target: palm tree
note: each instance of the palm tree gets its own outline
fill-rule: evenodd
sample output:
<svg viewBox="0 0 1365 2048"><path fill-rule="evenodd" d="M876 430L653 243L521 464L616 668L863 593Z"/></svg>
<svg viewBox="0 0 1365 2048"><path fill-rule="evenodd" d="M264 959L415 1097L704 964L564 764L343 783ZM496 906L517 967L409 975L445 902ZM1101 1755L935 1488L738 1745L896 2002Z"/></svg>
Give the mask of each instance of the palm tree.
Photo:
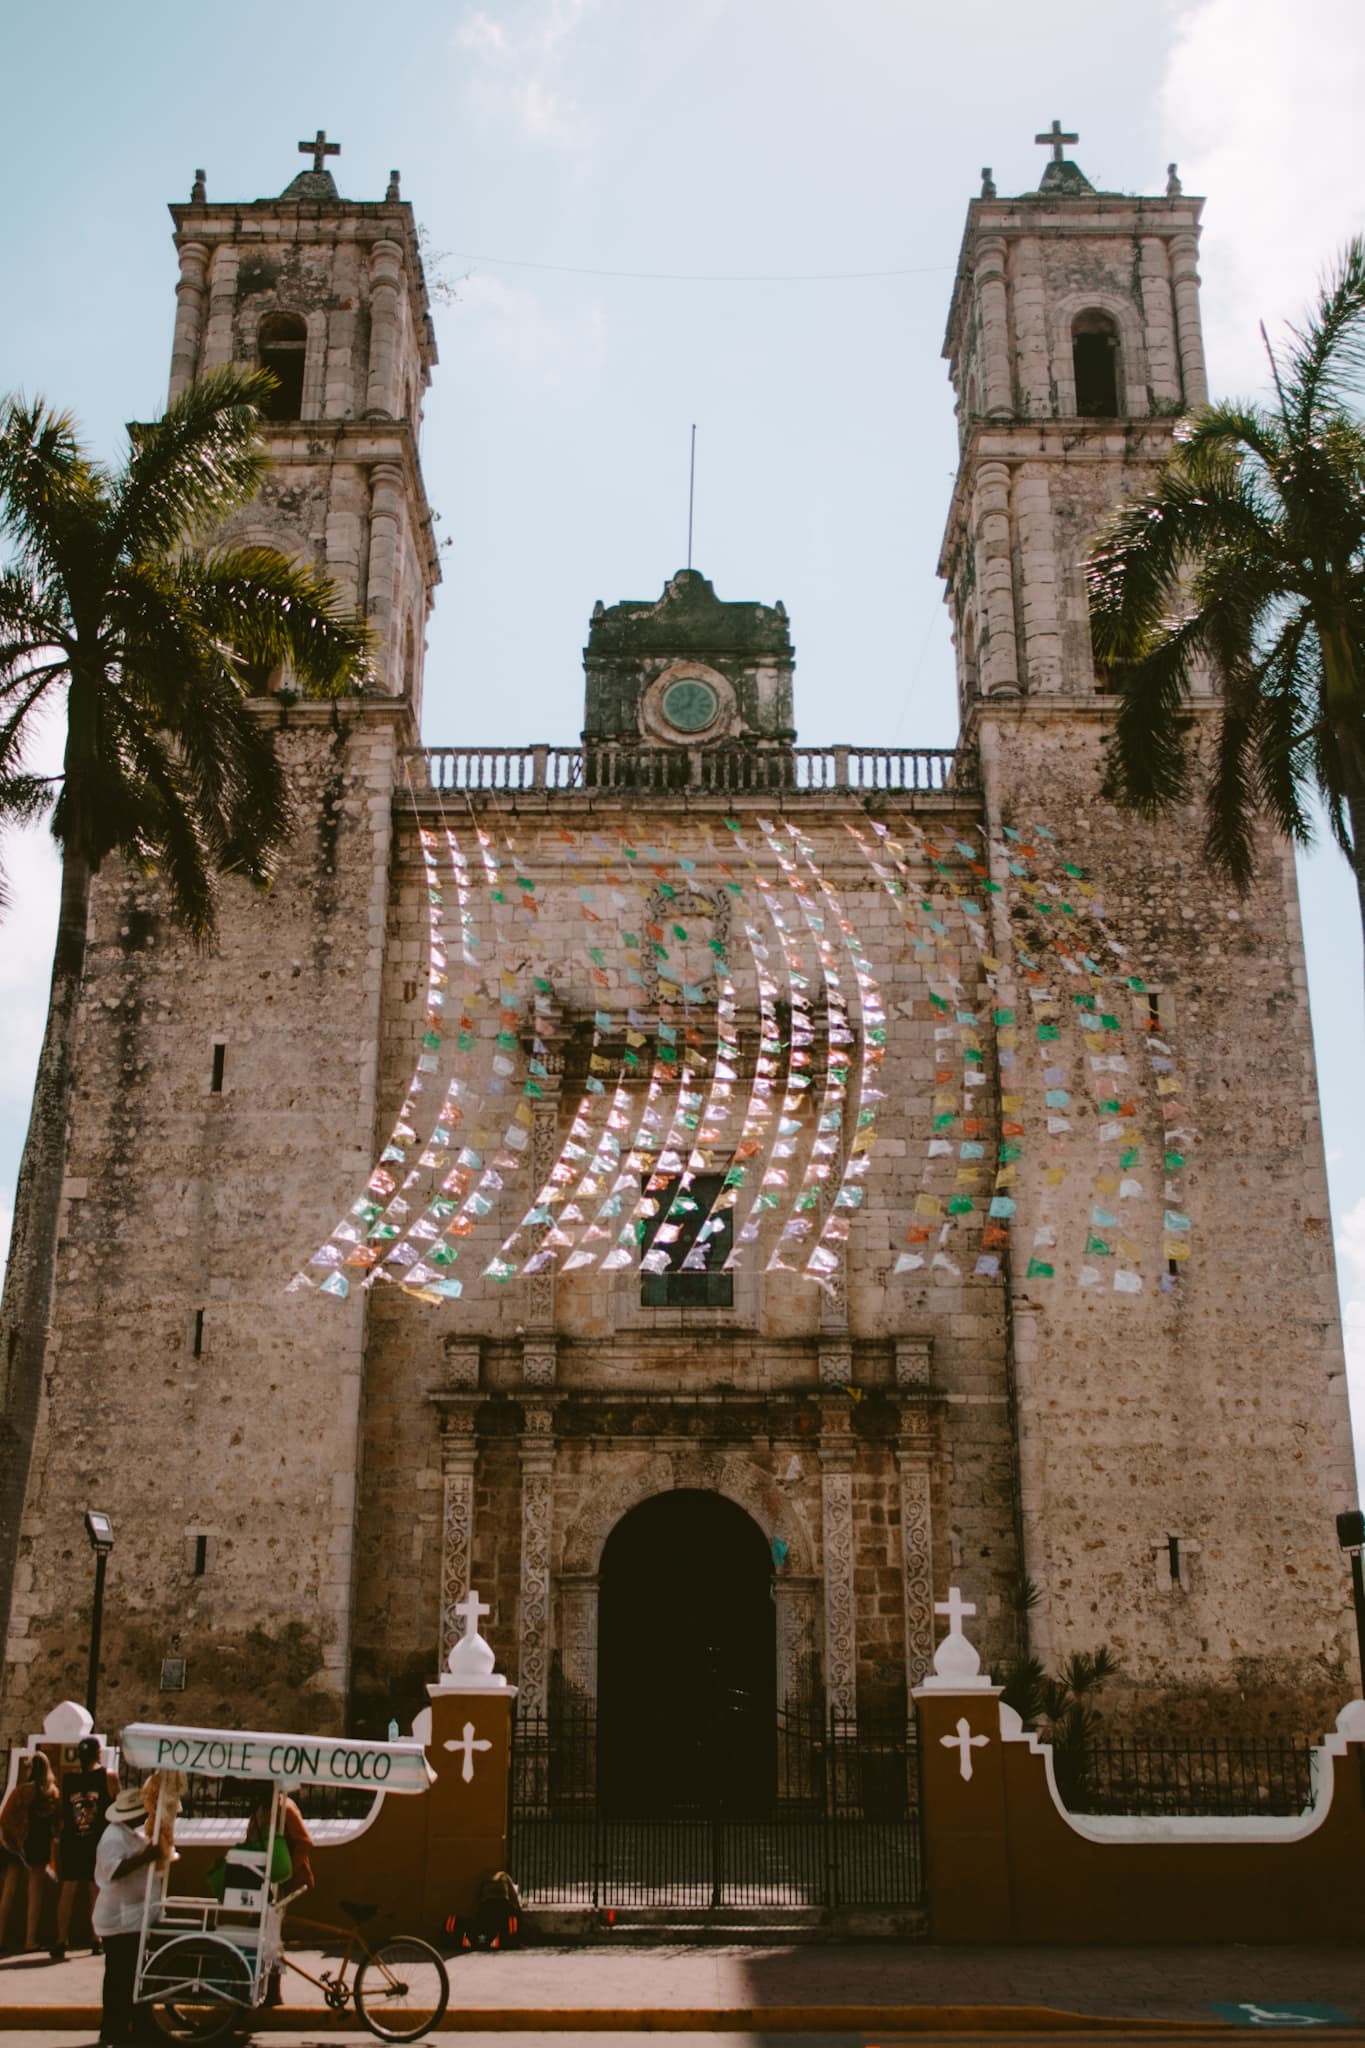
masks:
<svg viewBox="0 0 1365 2048"><path fill-rule="evenodd" d="M1150 817L1188 796L1191 779L1190 719L1185 708L1192 672L1207 665L1220 681L1221 714L1207 779L1207 854L1242 889L1253 874L1255 825L1264 816L1299 845L1311 843L1313 797L1321 799L1334 837L1354 870L1365 932L1365 425L1351 404L1365 361L1365 236L1349 242L1304 324L1278 352L1266 340L1275 390L1274 406L1235 402L1203 408L1177 431L1178 445L1148 494L1118 512L1097 541L1087 566L1096 653L1111 666L1120 699L1108 756L1110 792Z"/></svg>
<svg viewBox="0 0 1365 2048"><path fill-rule="evenodd" d="M61 856L61 891L49 1004L16 1200L0 1324L0 1643L7 1627L14 1564L43 1371L92 880L111 854L160 876L172 908L199 941L213 932L217 877L230 872L264 885L290 826L290 802L270 730L247 705L253 675L286 662L309 692L336 696L362 674L367 635L326 580L265 547L208 546L210 533L255 495L267 463L256 425L274 378L227 369L204 377L155 424L134 430L132 453L117 472L99 466L81 446L70 417L15 398L0 404L0 533L10 544L11 564L0 572L0 825L48 809ZM25 768L38 720L64 692L66 733L62 774L48 781Z"/></svg>

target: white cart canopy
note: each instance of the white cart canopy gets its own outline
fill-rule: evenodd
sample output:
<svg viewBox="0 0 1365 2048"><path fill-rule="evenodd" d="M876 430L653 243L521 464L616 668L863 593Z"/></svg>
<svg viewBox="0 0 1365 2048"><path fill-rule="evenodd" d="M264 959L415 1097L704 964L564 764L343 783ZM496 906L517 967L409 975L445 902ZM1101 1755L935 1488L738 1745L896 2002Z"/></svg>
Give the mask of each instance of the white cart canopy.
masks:
<svg viewBox="0 0 1365 2048"><path fill-rule="evenodd" d="M419 1741L372 1742L307 1735L221 1730L134 1722L121 1730L122 1755L139 1770L169 1769L203 1775L276 1782L288 1788L306 1784L344 1785L366 1790L411 1794L424 1792L435 1778Z"/></svg>

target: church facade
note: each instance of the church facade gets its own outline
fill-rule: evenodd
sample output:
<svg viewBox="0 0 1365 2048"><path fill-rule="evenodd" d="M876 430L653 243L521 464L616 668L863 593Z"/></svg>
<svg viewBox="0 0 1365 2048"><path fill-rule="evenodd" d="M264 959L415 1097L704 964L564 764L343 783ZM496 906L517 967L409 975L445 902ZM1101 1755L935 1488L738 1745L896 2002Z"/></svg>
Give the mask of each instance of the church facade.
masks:
<svg viewBox="0 0 1365 2048"><path fill-rule="evenodd" d="M82 1681L87 1638L81 1508L106 1510L117 1531L105 1618L104 1712L220 1724L378 1728L417 1709L470 1584L492 1607L486 1630L527 1711L583 1699L652 1727L720 1701L901 1717L932 1653L935 1599L962 1585L987 1667L1111 1646L1122 1667L1108 1700L1126 1725L1317 1733L1348 1688L1350 1595L1332 1524L1355 1490L1293 856L1271 840L1245 899L1205 871L1193 812L1148 828L1103 801L1101 747L1113 700L1092 655L1081 560L1105 509L1142 486L1205 391L1196 263L1200 201L1098 193L1059 148L1038 192L971 201L944 342L959 413L960 463L940 559L956 644L962 732L955 752L797 744L792 633L782 606L728 601L690 569L649 599L597 607L589 623L583 734L576 746L420 747L422 644L438 571L418 452L421 401L436 355L412 216L394 181L382 203L345 201L319 166L277 200L173 207L180 270L170 392L219 362L264 361L279 375L268 484L238 530L316 561L365 609L375 631L377 688L335 707L298 702L277 676L256 679L298 792L302 828L270 894L228 889L215 950L196 956L144 878L109 871L96 890L47 1378L6 1658L5 1727L21 1735Z"/></svg>

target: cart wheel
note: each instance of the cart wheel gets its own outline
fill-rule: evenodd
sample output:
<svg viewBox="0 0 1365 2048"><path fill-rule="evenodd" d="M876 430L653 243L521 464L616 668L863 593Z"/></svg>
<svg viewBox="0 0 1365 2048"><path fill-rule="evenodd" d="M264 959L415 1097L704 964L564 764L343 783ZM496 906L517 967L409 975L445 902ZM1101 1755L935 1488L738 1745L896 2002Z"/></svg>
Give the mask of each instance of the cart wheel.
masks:
<svg viewBox="0 0 1365 2048"><path fill-rule="evenodd" d="M449 1985L445 1964L435 1948L413 1937L397 1937L383 1944L362 1962L356 1976L355 1999L358 2013L371 2032L383 2040L402 2044L415 2041L438 2025L448 2005Z"/></svg>
<svg viewBox="0 0 1365 2048"><path fill-rule="evenodd" d="M227 2040L248 2030L251 2015L252 1973L242 1952L225 1940L206 1934L193 1934L175 1938L146 1958L141 1979L141 2003L150 2004L160 2031L172 2040L205 2044Z"/></svg>

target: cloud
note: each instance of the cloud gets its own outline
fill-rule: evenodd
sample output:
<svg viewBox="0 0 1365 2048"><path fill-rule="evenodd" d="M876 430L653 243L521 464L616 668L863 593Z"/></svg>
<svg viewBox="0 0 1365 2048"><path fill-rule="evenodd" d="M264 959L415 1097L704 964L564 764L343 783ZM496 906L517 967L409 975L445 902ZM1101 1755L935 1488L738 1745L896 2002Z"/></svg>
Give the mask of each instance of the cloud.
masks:
<svg viewBox="0 0 1365 2048"><path fill-rule="evenodd" d="M452 47L471 62L465 81L467 97L474 112L486 120L511 121L529 139L561 146L581 142L588 131L580 106L564 86L561 73L569 44L595 0L525 0L525 4L508 6L499 18L478 5L468 11L452 36Z"/></svg>
<svg viewBox="0 0 1365 2048"><path fill-rule="evenodd" d="M1365 1197L1361 1197L1344 1215L1336 1241L1344 1322L1348 1388L1350 1393L1358 1474L1365 1476Z"/></svg>
<svg viewBox="0 0 1365 2048"><path fill-rule="evenodd" d="M1171 0L1172 41L1161 88L1162 133L1188 192L1209 194L1201 253L1211 387L1217 393L1253 396L1264 389L1268 372L1257 324L1263 317L1271 333L1311 301L1318 278L1347 237L1365 225L1365 196L1359 174L1359 109L1365 98L1365 41L1360 34L1359 0L1203 0Z"/></svg>
<svg viewBox="0 0 1365 2048"><path fill-rule="evenodd" d="M500 379L513 378L524 391L528 383L548 392L571 388L579 394L600 375L606 360L607 322L601 302L581 294L549 303L536 288L474 270L461 282L461 349L485 360L490 373Z"/></svg>

